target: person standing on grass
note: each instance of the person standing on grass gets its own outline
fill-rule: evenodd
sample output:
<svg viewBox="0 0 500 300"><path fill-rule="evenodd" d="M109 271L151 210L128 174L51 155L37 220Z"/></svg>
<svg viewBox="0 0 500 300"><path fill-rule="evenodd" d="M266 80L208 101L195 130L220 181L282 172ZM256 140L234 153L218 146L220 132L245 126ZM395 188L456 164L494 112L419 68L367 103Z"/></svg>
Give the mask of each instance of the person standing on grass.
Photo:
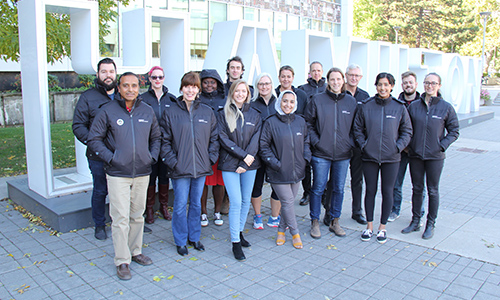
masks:
<svg viewBox="0 0 500 300"><path fill-rule="evenodd" d="M117 276L124 281L132 278L128 264L132 261L144 265L152 265L152 260L142 253L144 219L143 215L146 203L146 196L152 165L156 163L159 156L161 140L161 133L153 109L142 101L139 96L139 76L127 71L120 78L118 82L119 95L116 95L116 99L103 107L96 117L89 132L89 148L104 162L109 193L110 213L112 220L112 237L115 254L114 261L117 268Z"/></svg>
<svg viewBox="0 0 500 300"><path fill-rule="evenodd" d="M116 82L117 77L116 70L116 66L113 60L109 58L103 58L97 65L97 72L94 87L82 93L76 105L74 113L72 129L75 136L82 144L87 145L89 132L93 122L97 114L103 105L112 101L116 93ZM95 230L94 235L96 239L101 240L107 239L107 234L105 228L106 218L105 211L106 197L108 193L106 179L106 175L104 169L104 162L87 147L86 154L93 181L93 189L91 198L92 218L95 225Z"/></svg>

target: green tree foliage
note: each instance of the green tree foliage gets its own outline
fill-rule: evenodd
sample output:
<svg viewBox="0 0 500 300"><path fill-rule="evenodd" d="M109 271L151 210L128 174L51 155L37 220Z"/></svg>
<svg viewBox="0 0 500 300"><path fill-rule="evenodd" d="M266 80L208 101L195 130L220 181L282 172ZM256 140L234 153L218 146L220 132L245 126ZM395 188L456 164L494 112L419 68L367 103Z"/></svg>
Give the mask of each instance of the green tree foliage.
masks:
<svg viewBox="0 0 500 300"><path fill-rule="evenodd" d="M18 23L18 16L17 7L19 0L2 0L0 3L0 37L0 52L1 58L7 61L19 61L19 46ZM68 15L52 13L46 13L47 40L47 58L48 62L53 62L62 60L64 56L70 56L70 19ZM110 33L110 22L114 21L117 16L116 9L119 1L111 0L99 0L99 44L101 53L105 53L107 50L105 46L104 37ZM121 0L120 3L125 6L129 4L130 0Z"/></svg>
<svg viewBox="0 0 500 300"><path fill-rule="evenodd" d="M478 13L488 11L493 13L487 19L485 47L485 70L491 68L495 69L500 74L500 0L465 0L466 5L472 7L473 13L475 17L474 21L480 29L473 39L464 45L460 51L460 54L471 56L481 56L483 37L483 20Z"/></svg>
<svg viewBox="0 0 500 300"><path fill-rule="evenodd" d="M480 29L474 19L473 11L470 7L465 5L463 0L401 0L397 1L383 0L357 0L354 4L354 35L374 40L395 41L394 26L400 26L399 33L399 42L417 48L421 47L439 50L446 52L457 52L463 45L472 40Z"/></svg>

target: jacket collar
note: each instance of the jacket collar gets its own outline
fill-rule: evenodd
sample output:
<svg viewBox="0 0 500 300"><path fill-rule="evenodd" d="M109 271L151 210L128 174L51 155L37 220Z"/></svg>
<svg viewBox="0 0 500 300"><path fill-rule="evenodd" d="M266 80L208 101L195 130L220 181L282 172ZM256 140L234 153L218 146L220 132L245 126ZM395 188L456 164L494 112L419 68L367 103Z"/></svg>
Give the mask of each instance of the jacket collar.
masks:
<svg viewBox="0 0 500 300"><path fill-rule="evenodd" d="M119 93L118 92L115 96L115 99L120 106L124 109L127 110L126 104L124 99L123 99ZM139 95L135 100L134 104L131 110L133 111L139 104L142 100L142 99Z"/></svg>
<svg viewBox="0 0 500 300"><path fill-rule="evenodd" d="M307 80L308 84L309 84L314 87L320 87L324 86L326 79L327 78L323 77L318 81L316 81L312 78L308 78Z"/></svg>
<svg viewBox="0 0 500 300"><path fill-rule="evenodd" d="M326 93L332 100L337 101L342 100L344 97L346 93L347 92L341 92L340 94L336 94L331 91L327 88L325 91Z"/></svg>
<svg viewBox="0 0 500 300"><path fill-rule="evenodd" d="M295 113L285 114L281 115L277 113L276 114L277 118L284 123L288 124L292 122L295 118Z"/></svg>
<svg viewBox="0 0 500 300"><path fill-rule="evenodd" d="M150 85L148 89L148 92L155 96L156 98L156 94L154 90L151 85ZM169 91L169 89L165 86L163 84L162 89L163 95L166 95Z"/></svg>
<svg viewBox="0 0 500 300"><path fill-rule="evenodd" d="M378 96L378 94L377 93L374 97L377 104L384 106L391 102L393 100L394 100L403 104L403 102L402 101L395 98L391 96L390 96L387 98L383 99Z"/></svg>
<svg viewBox="0 0 500 300"><path fill-rule="evenodd" d="M434 105L441 100L442 100L441 92L440 94L438 91L438 95L435 97L431 97L430 105ZM425 105L425 103L426 93L423 93L420 97L420 98Z"/></svg>
<svg viewBox="0 0 500 300"><path fill-rule="evenodd" d="M103 85L102 85L97 82L97 78L95 79L94 80L94 88L99 92L104 95L108 96L109 97L107 92ZM113 90L115 95L118 95L117 89L115 86L114 90Z"/></svg>
<svg viewBox="0 0 500 300"><path fill-rule="evenodd" d="M173 100L182 110L188 111L187 106L185 102L184 100L183 102L183 97L182 95ZM198 97L193 101L192 107L194 111L194 109L197 109L201 102Z"/></svg>

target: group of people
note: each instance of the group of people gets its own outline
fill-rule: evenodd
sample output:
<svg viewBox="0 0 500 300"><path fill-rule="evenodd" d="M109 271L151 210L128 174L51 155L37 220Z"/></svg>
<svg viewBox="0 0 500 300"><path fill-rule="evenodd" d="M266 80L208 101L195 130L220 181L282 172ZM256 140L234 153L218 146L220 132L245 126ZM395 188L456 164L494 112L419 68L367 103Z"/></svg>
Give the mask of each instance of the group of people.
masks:
<svg viewBox="0 0 500 300"><path fill-rule="evenodd" d="M304 190L300 205L309 205L311 221L310 235L314 238L322 238L319 222L322 202L325 209L324 222L334 234L341 237L347 235L340 225L346 175L351 166L352 218L367 227L361 234L362 241L369 241L374 234L374 208L380 172L382 195L382 212L376 240L381 244L387 240L386 223L398 218L401 204L400 190L409 160L413 187L412 204L413 220L403 233L420 230L425 177L429 196L429 208L424 238L432 238L439 202L439 178L442 171L445 151L458 137L458 121L454 108L440 97L440 76L432 72L424 78L425 93L420 96L416 91L416 75L410 71L402 74L403 90L398 100L390 95L396 82L390 73L379 73L375 81L377 94L372 97L357 86L362 77L361 67L351 64L345 73L340 69L332 67L324 78L321 62L311 62L309 82L297 88L293 86L294 71L291 66L281 66L278 76L280 83L275 89L271 74L261 73L256 77L252 86L242 79L244 68L243 61L238 56L228 59L226 84L214 69L185 73L181 80L179 98L172 95L164 84L165 72L160 66L153 67L148 74L150 86L148 91L139 96L139 77L132 72L123 73L117 81L116 64L108 57L99 62L95 86L82 94L75 108L73 130L76 137L87 146L87 155L94 185L92 196L92 216L95 223L95 237L102 240L107 238L106 230L105 197L109 194L109 214L112 220L112 234L118 278L126 280L131 278L129 264L133 261L142 265L152 265L152 260L142 253L143 231L150 230L143 223L154 223L157 182L160 212L166 220L172 220L172 231L178 254L183 256L188 254L188 245L199 251L206 250L200 239L202 226L207 226L207 185L213 186L215 225L223 225L221 209L225 197L229 199L229 229L234 258L240 261L247 259L242 249L251 245L243 235L251 203L254 211L253 228L263 229L261 206L264 180L271 184L271 212L266 225L277 228L276 245L286 244L286 229L290 231L293 247L299 249L303 247L295 216L294 205L301 182ZM169 179L172 183L174 198L172 215L168 209ZM364 218L361 201L363 175L366 183Z"/></svg>

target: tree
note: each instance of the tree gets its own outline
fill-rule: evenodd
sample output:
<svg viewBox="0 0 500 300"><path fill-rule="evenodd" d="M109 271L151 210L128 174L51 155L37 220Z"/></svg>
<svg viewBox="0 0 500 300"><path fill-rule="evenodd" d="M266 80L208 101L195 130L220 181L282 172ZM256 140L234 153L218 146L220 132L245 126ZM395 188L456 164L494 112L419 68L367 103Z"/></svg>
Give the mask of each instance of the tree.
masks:
<svg viewBox="0 0 500 300"><path fill-rule="evenodd" d="M19 61L19 45L17 5L20 0L4 0L0 2L0 36L3 36L0 40L0 57L6 61ZM70 20L69 15L52 13L46 13L47 40L47 61L52 63L61 60L66 56L70 56ZM104 37L111 32L109 22L112 22L118 15L116 9L119 1L109 0L99 0L99 43L101 54L107 51L105 46ZM130 0L121 0L120 3L125 6L129 5Z"/></svg>
<svg viewBox="0 0 500 300"><path fill-rule="evenodd" d="M487 18L485 47L485 70L489 70L493 69L500 74L500 1L496 0L481 0L477 1L465 0L466 4L472 8L474 17L474 22L479 26L480 30L473 40L470 41L463 46L460 52L461 55L476 56L481 56L482 52L483 32L483 20L478 13L488 11L493 13Z"/></svg>
<svg viewBox="0 0 500 300"><path fill-rule="evenodd" d="M463 45L473 39L479 28L474 22L472 11L468 6L464 6L462 0L401 0L397 1L381 0L357 0L354 6L354 22L355 26L354 35L367 38L372 40L395 41L395 35L394 26L400 26L399 37L400 42L416 48L422 47L439 50L446 52L455 52Z"/></svg>

